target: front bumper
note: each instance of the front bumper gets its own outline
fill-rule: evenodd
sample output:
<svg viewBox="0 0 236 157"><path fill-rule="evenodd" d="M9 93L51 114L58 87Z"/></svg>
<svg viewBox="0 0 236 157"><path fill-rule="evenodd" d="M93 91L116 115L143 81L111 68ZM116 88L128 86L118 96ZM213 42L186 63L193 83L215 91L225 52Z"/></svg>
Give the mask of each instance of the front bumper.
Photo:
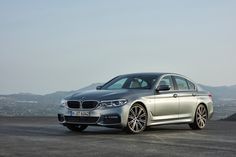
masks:
<svg viewBox="0 0 236 157"><path fill-rule="evenodd" d="M61 108L58 114L58 122L64 125L69 124L80 124L93 125L97 125L109 127L117 127L121 128L126 127L127 123L128 116L128 112L129 110L127 105L124 105L124 106L112 108L99 109L87 110L83 110L73 109L65 107L61 107ZM80 111L84 111L89 112L89 116L73 116L72 113L73 111L77 112Z"/></svg>

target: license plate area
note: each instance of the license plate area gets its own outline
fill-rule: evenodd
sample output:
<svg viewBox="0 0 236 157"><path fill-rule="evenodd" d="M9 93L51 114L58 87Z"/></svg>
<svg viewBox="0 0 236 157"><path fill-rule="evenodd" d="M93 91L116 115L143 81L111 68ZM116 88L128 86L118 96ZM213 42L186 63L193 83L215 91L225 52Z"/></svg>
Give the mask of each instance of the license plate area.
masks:
<svg viewBox="0 0 236 157"><path fill-rule="evenodd" d="M70 116L79 116L86 117L90 116L90 112L88 111L71 111L70 114Z"/></svg>

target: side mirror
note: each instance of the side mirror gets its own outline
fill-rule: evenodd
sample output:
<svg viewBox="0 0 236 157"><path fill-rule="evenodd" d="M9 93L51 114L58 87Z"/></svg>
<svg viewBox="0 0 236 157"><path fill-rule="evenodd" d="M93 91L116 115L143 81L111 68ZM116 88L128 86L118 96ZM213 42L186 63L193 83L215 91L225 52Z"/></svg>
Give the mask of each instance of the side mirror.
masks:
<svg viewBox="0 0 236 157"><path fill-rule="evenodd" d="M97 86L96 88L97 90L101 90L102 86Z"/></svg>
<svg viewBox="0 0 236 157"><path fill-rule="evenodd" d="M170 90L170 86L168 85L159 85L156 89L156 91L159 91L157 92L162 91L166 91Z"/></svg>

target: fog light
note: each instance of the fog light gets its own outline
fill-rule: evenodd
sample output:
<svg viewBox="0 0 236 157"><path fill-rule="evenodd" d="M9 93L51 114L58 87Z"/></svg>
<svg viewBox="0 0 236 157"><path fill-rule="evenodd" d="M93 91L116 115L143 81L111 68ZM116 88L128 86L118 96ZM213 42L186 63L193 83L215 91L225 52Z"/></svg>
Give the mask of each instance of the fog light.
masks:
<svg viewBox="0 0 236 157"><path fill-rule="evenodd" d="M104 115L103 118L103 123L106 124L114 124L122 122L121 121L121 119L119 115Z"/></svg>
<svg viewBox="0 0 236 157"><path fill-rule="evenodd" d="M119 116L113 115L107 115L109 116L105 116L105 118L110 119L114 119L119 118Z"/></svg>

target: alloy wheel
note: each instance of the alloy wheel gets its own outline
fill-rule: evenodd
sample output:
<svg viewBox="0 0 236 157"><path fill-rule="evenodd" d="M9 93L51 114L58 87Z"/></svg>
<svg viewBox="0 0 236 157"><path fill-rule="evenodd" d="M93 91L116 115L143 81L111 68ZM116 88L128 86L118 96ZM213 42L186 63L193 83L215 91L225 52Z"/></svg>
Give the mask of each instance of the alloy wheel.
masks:
<svg viewBox="0 0 236 157"><path fill-rule="evenodd" d="M138 133L142 131L146 128L147 119L147 115L146 111L144 107L138 104L137 105L133 105L130 110L128 120L128 128L130 131L130 132L134 133Z"/></svg>
<svg viewBox="0 0 236 157"><path fill-rule="evenodd" d="M196 116L196 121L199 128L204 128L206 124L207 118L207 111L205 106L203 105L199 105L197 109Z"/></svg>

